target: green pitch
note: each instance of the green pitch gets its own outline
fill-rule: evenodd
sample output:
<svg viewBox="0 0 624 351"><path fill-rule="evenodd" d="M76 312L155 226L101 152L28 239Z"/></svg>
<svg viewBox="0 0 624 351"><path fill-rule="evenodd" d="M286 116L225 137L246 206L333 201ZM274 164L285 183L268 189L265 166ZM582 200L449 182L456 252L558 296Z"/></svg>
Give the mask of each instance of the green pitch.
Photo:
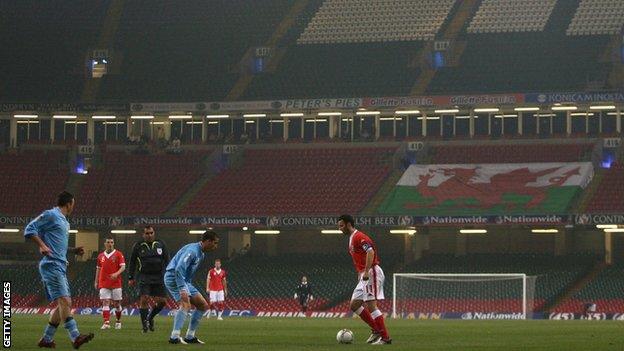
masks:
<svg viewBox="0 0 624 351"><path fill-rule="evenodd" d="M122 330L100 330L101 318L94 316L76 316L81 333L95 332L95 339L80 350L192 350L196 349L213 350L244 350L248 351L277 350L358 350L366 349L419 350L618 350L624 349L624 322L612 321L450 321L388 320L387 325L394 340L393 345L373 346L364 344L369 330L357 319L316 319L226 318L223 322L212 319L202 321L197 334L207 345L169 345L167 341L173 318L157 317L155 332L142 335L137 317L126 317ZM12 350L40 350L36 346L47 320L45 316L14 315L12 319ZM335 340L336 332L342 328L352 329L355 334L355 345L340 345ZM64 328L59 328L55 338L58 350L72 349Z"/></svg>

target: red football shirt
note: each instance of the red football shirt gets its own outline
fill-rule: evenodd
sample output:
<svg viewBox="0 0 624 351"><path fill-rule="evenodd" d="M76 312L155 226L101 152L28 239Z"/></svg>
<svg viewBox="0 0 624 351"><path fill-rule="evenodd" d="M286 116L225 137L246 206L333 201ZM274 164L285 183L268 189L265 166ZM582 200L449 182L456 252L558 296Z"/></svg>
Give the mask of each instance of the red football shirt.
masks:
<svg viewBox="0 0 624 351"><path fill-rule="evenodd" d="M377 254L377 250L376 246L372 240L364 233L358 230L357 230L350 236L349 243L349 252L352 258L356 271L361 273L365 270L367 252L371 247L374 251L373 265L379 265L379 260Z"/></svg>
<svg viewBox="0 0 624 351"><path fill-rule="evenodd" d="M125 260L123 255L120 251L114 250L108 254L104 251L105 252L100 253L97 259L97 265L100 269L98 284L99 288L113 289L122 287L122 282L121 275L116 278L118 279L110 279L110 275L118 271L121 267L125 265Z"/></svg>
<svg viewBox="0 0 624 351"><path fill-rule="evenodd" d="M219 291L224 290L223 281L226 277L226 272L223 268L218 271L214 268L212 268L209 272L210 281L209 282L209 290L212 291Z"/></svg>

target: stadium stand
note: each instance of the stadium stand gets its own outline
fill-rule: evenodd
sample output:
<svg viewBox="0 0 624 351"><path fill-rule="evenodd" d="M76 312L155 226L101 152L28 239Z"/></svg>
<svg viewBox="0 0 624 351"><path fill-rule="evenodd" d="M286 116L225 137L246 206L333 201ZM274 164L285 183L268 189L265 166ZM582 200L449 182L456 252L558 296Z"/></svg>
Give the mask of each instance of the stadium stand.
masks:
<svg viewBox="0 0 624 351"><path fill-rule="evenodd" d="M3 170L0 174L0 191L3 195L0 199L0 213L11 215L36 215L42 211L51 207L55 203L57 194L63 191L69 177L69 167L67 163L65 151L24 151L17 153L0 153L0 160Z"/></svg>
<svg viewBox="0 0 624 351"><path fill-rule="evenodd" d="M526 32L543 31L550 16L556 4L556 0L502 0L484 0L478 10L467 29L468 33Z"/></svg>
<svg viewBox="0 0 624 351"><path fill-rule="evenodd" d="M77 207L77 214L102 215L161 215L171 207L189 187L197 181L203 174L202 162L208 154L204 152L189 152L181 154L157 154L147 155L127 154L120 152L105 152L102 157L102 166L90 170L80 190L81 205Z"/></svg>
<svg viewBox="0 0 624 351"><path fill-rule="evenodd" d="M624 298L622 298L622 292L624 288L624 277L622 264L605 267L599 274L572 297L556 307L552 312L565 312L582 313L585 303L596 303L596 312L601 313L621 313L624 309Z"/></svg>
<svg viewBox="0 0 624 351"><path fill-rule="evenodd" d="M624 2L617 0L582 0L566 32L569 35L612 35L621 33L624 23Z"/></svg>
<svg viewBox="0 0 624 351"><path fill-rule="evenodd" d="M454 146L450 145L446 146L437 146L430 149L431 159L430 164L462 164L485 163L519 163L542 162L571 162L588 161L595 143L584 142L570 144L548 144L494 145L472 145Z"/></svg>
<svg viewBox="0 0 624 351"><path fill-rule="evenodd" d="M614 163L605 173L603 178L599 184L597 190L593 195L587 207L587 212L592 213L618 213L624 210L624 165L620 163Z"/></svg>
<svg viewBox="0 0 624 351"><path fill-rule="evenodd" d="M33 0L23 1L3 1L0 5L0 45L5 48L11 48L10 54L0 56L0 95L4 101L38 101L42 102L57 101L65 102L79 100L85 78L85 58L89 48L94 45L110 0L97 0L86 2L74 2L56 1L44 2Z"/></svg>
<svg viewBox="0 0 624 351"><path fill-rule="evenodd" d="M496 93L519 91L581 91L593 86L599 82L605 82L611 69L612 64L599 61L610 40L609 36L571 37L565 33L580 0L557 1L542 31L520 32L512 28L536 28L532 18L541 18L542 14L530 18L524 15L518 17L520 22L514 27L510 23L506 33L487 29L477 31L469 30L460 36L460 40L465 41L466 46L459 59L459 64L438 69L427 89L427 93L436 94L461 93L469 92ZM494 23L505 23L512 20L501 13L492 12L487 17L480 15L479 23L487 21L494 27ZM533 12L532 6L526 5L524 11ZM540 1L541 6L546 6L551 1ZM506 7L497 1L495 7Z"/></svg>
<svg viewBox="0 0 624 351"><path fill-rule="evenodd" d="M1 264L3 281L10 281L12 285L13 293L11 297L12 307L32 307L40 305L39 304L44 303L45 295L38 270L36 262L25 264Z"/></svg>
<svg viewBox="0 0 624 351"><path fill-rule="evenodd" d="M439 69L427 90L433 94L461 93L466 91L477 92L546 91L562 91L585 90L588 82L604 80L607 76L611 65L597 62L599 57L608 42L608 37L568 37L547 32L534 33L491 33L469 34L466 48L462 55L460 65L456 67L446 67Z"/></svg>
<svg viewBox="0 0 624 351"><path fill-rule="evenodd" d="M419 68L409 66L411 58L415 57L422 47L422 42L388 42L381 45L374 43L320 44L292 46L288 48L277 70L255 76L253 81L243 96L243 99L254 100L262 100L278 98L309 98L407 95L419 73Z"/></svg>
<svg viewBox="0 0 624 351"><path fill-rule="evenodd" d="M588 164L577 164L577 168L563 169L563 162L588 161L594 147L593 143L582 142L571 144L466 145L443 145L430 147L430 167L417 165L411 166L404 174L377 209L378 213L398 215L464 215L539 214L557 214L566 213L593 176L593 168ZM583 180L563 184L576 173ZM473 167L443 166L447 164L452 165L478 164L480 171ZM555 171L560 170L559 176L550 176L540 182L540 178ZM477 181L478 174L490 174L486 181ZM531 172L527 167L529 163L535 164L535 169ZM528 185L539 181L539 186ZM548 166L552 161L558 164Z"/></svg>
<svg viewBox="0 0 624 351"><path fill-rule="evenodd" d="M248 49L257 46L263 46L290 7L291 2L286 0L254 1L186 1L178 3L162 0L142 0L126 2L115 47L124 54L120 75L104 75L101 98L107 100L190 101L223 100L234 84L241 69L239 63Z"/></svg>
<svg viewBox="0 0 624 351"><path fill-rule="evenodd" d="M301 44L330 43L373 42L424 40L432 40L446 19L456 0L421 0L413 1L405 0L355 1L333 0L326 0L312 19L296 43Z"/></svg>
<svg viewBox="0 0 624 351"><path fill-rule="evenodd" d="M206 184L191 201L182 212L188 215L236 215L314 214L359 213L390 173L391 169L389 159L394 154L395 148L378 147L374 148L289 149L245 150L243 165L239 168L231 168L221 173ZM353 177L354 173L358 175L356 182Z"/></svg>

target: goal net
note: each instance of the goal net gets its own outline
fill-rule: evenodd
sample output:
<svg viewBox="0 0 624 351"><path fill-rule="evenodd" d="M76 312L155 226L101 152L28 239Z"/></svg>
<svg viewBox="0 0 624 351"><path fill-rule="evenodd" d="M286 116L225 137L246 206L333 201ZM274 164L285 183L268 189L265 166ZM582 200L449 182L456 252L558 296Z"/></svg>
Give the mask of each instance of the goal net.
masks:
<svg viewBox="0 0 624 351"><path fill-rule="evenodd" d="M393 277L393 318L447 318L470 319L525 319L531 316L535 289L535 277L530 277L525 274L475 274L395 273Z"/></svg>

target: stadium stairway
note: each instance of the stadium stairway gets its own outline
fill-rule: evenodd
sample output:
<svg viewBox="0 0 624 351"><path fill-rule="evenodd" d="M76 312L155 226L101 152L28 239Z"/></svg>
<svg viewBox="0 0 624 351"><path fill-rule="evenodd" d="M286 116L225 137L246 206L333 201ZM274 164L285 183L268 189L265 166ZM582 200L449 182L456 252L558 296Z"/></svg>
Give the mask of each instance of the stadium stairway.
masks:
<svg viewBox="0 0 624 351"><path fill-rule="evenodd" d="M468 25L469 21L474 15L481 4L482 0L464 0L455 4L456 8L451 11L451 15L449 19L441 29L443 33L441 37L445 40L456 40L464 28Z"/></svg>
<svg viewBox="0 0 624 351"><path fill-rule="evenodd" d="M557 1L546 26L544 30L548 32L552 32L564 34L569 25L571 20L579 6L579 0L566 0L564 1Z"/></svg>
<svg viewBox="0 0 624 351"><path fill-rule="evenodd" d="M621 46L622 40L620 36L613 36L611 41L605 49L600 61L606 64L611 64L612 66L611 70L608 75L607 82L608 88L615 89L621 89L624 85L624 65L621 61Z"/></svg>
<svg viewBox="0 0 624 351"><path fill-rule="evenodd" d="M467 0L457 2L451 11L448 19L443 25L441 29L442 35L442 39L451 41L453 44L447 58L447 65L458 65L462 54L466 46L466 41L456 41L459 35L480 4L482 0ZM436 74L436 69L432 67L431 58L433 51L433 42L423 48L418 56L420 66L422 71L410 92L411 95L423 95Z"/></svg>
<svg viewBox="0 0 624 351"><path fill-rule="evenodd" d="M364 215L374 215L379 207L383 202L388 193L393 189L405 171L401 170L394 170L372 198L364 209L361 214Z"/></svg>
<svg viewBox="0 0 624 351"><path fill-rule="evenodd" d="M281 59L283 58L284 54L283 50L278 50L275 45L287 34L290 28L296 24L296 19L307 6L310 0L297 0L276 28L272 35L265 44L265 46L273 49L273 54L268 60L267 69L268 71L275 70ZM253 80L253 75L248 72L241 72L241 75L236 82L226 97L226 101L236 101L243 95ZM251 47L247 52L242 59L240 66L244 67L246 62L249 62L250 58L254 55L255 48Z"/></svg>
<svg viewBox="0 0 624 351"><path fill-rule="evenodd" d="M573 213L585 213L589 205L595 194L599 188L601 183L604 176L605 171L600 168L595 168L594 171L595 172L592 180L586 188L582 193L580 198L576 206L573 205L570 210Z"/></svg>
<svg viewBox="0 0 624 351"><path fill-rule="evenodd" d="M122 16L125 0L112 0L107 10L99 37L95 48L102 49L112 48L119 24ZM95 102L101 85L101 79L94 79L86 78L85 84L83 89L82 98L82 102Z"/></svg>
<svg viewBox="0 0 624 351"><path fill-rule="evenodd" d="M196 182L185 191L180 197L164 214L166 216L173 216L178 214L180 210L184 208L197 194L201 189L221 171L218 167L214 166L217 161L222 155L222 148L218 148L210 154L203 162L204 174L198 178Z"/></svg>
<svg viewBox="0 0 624 351"><path fill-rule="evenodd" d="M597 277L607 266L604 262L597 262L591 270L571 284L570 283L570 287L549 301L546 301L542 309L542 310L546 311L550 311L554 310L559 306L563 304L574 296Z"/></svg>
<svg viewBox="0 0 624 351"><path fill-rule="evenodd" d="M84 182L85 176L81 174L75 173L72 172L69 177L67 183L65 187L66 191L67 191L73 194L79 198L80 197L79 192L80 188L81 189Z"/></svg>

